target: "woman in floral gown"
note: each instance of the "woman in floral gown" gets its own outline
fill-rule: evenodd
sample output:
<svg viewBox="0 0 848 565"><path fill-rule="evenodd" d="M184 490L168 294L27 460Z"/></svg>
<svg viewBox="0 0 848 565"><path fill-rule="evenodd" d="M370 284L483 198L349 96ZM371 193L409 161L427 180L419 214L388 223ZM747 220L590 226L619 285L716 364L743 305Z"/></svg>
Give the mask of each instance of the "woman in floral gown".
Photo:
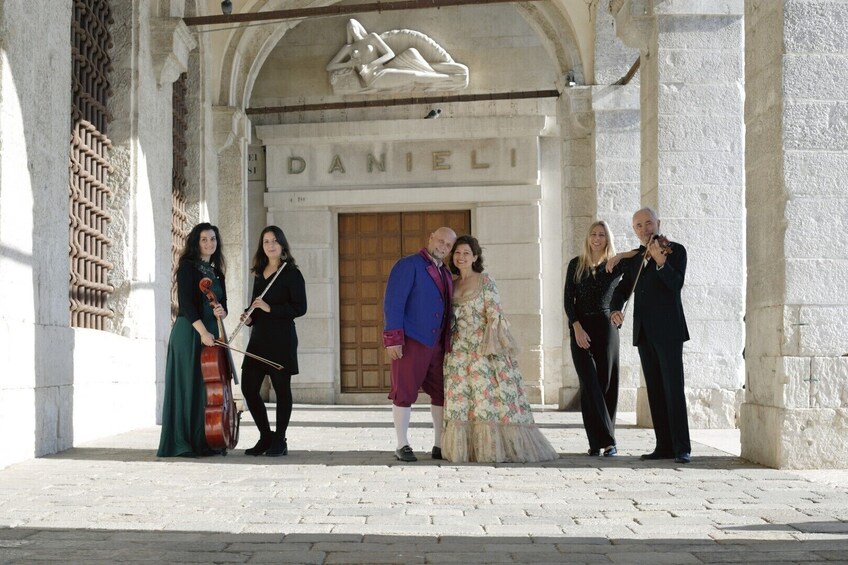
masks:
<svg viewBox="0 0 848 565"><path fill-rule="evenodd" d="M442 454L450 462L536 462L556 459L558 454L535 424L515 357L517 349L502 311L498 290L493 279L483 271L482 251L476 238L465 234L457 239L450 256L450 265L455 274L453 297L452 351L446 354L444 364L445 398L445 429Z"/></svg>

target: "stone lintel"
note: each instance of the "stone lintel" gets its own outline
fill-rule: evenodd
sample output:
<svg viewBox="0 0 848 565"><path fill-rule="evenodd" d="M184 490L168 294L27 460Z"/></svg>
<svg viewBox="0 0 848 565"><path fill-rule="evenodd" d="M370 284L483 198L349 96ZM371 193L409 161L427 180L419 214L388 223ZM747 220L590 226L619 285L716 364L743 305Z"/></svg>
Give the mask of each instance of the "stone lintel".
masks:
<svg viewBox="0 0 848 565"><path fill-rule="evenodd" d="M608 111L631 110L639 111L640 107L640 98L639 85L631 84L633 85L613 85L591 86L591 107L595 112L608 110Z"/></svg>
<svg viewBox="0 0 848 565"><path fill-rule="evenodd" d="M744 12L744 0L652 0L653 12L657 15L694 15L698 16L719 15L724 16L737 15L741 16Z"/></svg>
<svg viewBox="0 0 848 565"><path fill-rule="evenodd" d="M380 120L364 122L291 124L256 126L257 135L264 145L289 145L294 139L299 144L345 142L354 139L358 142L382 141L389 139L397 141L501 138L514 137L531 137L552 135L556 134L556 118L551 116L516 116L507 118L465 117L436 120Z"/></svg>

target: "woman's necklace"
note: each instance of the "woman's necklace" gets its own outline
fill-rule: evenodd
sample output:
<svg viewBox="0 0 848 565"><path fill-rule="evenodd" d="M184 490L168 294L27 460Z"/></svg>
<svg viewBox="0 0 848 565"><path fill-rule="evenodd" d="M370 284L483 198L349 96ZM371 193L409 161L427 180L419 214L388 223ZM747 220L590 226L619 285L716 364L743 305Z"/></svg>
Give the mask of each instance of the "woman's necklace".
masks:
<svg viewBox="0 0 848 565"><path fill-rule="evenodd" d="M601 259L594 263L595 264L590 265L590 268L592 276L595 276L596 274L597 267L603 262L603 259Z"/></svg>

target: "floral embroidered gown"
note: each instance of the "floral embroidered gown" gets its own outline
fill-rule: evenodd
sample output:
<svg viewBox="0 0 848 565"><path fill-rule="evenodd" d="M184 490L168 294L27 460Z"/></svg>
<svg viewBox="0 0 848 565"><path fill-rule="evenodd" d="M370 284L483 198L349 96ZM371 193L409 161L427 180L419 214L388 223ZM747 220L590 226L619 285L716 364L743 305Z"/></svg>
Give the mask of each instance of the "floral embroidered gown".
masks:
<svg viewBox="0 0 848 565"><path fill-rule="evenodd" d="M532 462L552 460L558 458L556 451L535 424L515 357L517 350L501 308L499 294L494 281L485 273L481 273L479 289L470 296L460 299L454 298L453 306L454 320L452 326L452 352L445 355L444 367L445 399L444 415L446 424L442 449L443 456L451 462Z"/></svg>

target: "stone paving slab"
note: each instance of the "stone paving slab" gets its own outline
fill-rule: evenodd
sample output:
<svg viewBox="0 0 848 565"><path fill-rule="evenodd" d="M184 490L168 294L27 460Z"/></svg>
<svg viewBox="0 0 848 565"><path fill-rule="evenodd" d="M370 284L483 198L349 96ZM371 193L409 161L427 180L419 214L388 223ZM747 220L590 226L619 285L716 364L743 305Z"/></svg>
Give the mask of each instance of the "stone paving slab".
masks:
<svg viewBox="0 0 848 565"><path fill-rule="evenodd" d="M619 458L591 458L585 455L586 441L579 414L537 410L537 422L561 455L558 460L539 464L453 464L428 458L432 439L427 408L414 409L411 439L421 461L406 465L393 459L390 407L296 407L289 432L290 455L278 458L244 456L243 449L257 441L256 429L245 420L240 447L225 457L159 460L155 454L160 429L153 427L109 437L54 455L0 469L0 563L166 562L171 563L696 563L848 563L848 472L789 472L762 468L738 458L714 430L706 436L713 443L695 443L692 464L682 466L671 461L641 462L637 456L653 448L653 432L619 421Z"/></svg>

